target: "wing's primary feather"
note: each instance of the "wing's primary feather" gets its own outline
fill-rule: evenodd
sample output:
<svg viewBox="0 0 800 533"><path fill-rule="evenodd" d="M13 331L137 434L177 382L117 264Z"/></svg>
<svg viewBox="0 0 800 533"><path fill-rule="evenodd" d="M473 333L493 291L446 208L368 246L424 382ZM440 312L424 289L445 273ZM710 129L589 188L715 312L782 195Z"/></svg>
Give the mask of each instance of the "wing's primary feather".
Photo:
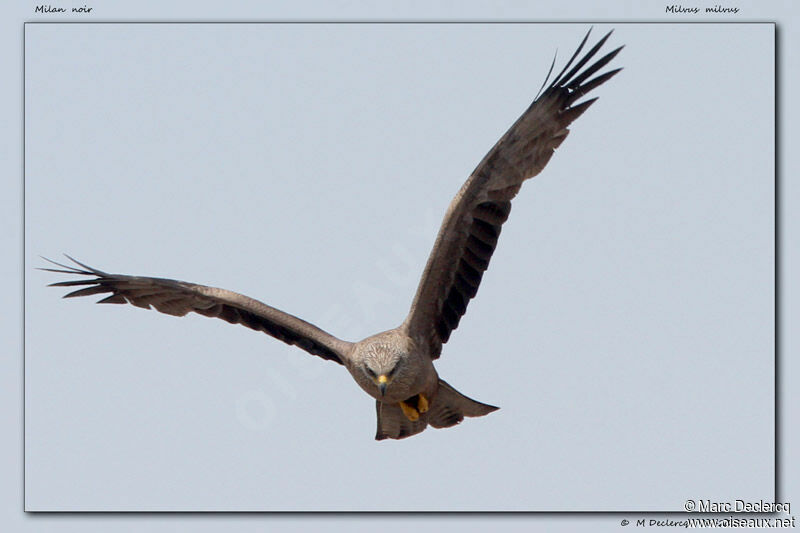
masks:
<svg viewBox="0 0 800 533"><path fill-rule="evenodd" d="M156 310L169 315L180 316L193 312L206 316L220 318L230 323L239 324L258 331L262 331L288 344L297 346L314 355L343 364L351 346L349 342L343 341L307 322L256 300L232 291L169 279L112 274L95 269L66 256L82 268L65 265L43 258L61 268L41 268L47 271L82 276L86 278L53 283L48 286L65 287L83 287L67 294L65 298L111 293L97 303L129 303L138 307Z"/></svg>
<svg viewBox="0 0 800 533"><path fill-rule="evenodd" d="M578 99L608 80L622 69L615 69L591 79L586 80L610 62L623 47L616 48L581 71L597 53L610 35L610 31L571 67L588 39L588 32L574 54L554 80L511 127L481 161L451 202L424 271L408 316L402 326L416 341L428 345L430 356L436 359L466 310L468 303L476 294L483 274L487 269L503 224L509 216L511 203L524 181L537 175L545 167L553 153L569 133L568 126L594 102L596 98L575 104Z"/></svg>

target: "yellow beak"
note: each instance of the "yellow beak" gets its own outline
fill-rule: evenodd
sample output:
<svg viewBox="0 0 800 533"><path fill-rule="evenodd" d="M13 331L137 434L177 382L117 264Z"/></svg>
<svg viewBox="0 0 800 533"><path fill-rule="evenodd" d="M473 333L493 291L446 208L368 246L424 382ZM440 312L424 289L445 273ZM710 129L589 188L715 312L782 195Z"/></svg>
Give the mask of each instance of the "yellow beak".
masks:
<svg viewBox="0 0 800 533"><path fill-rule="evenodd" d="M388 379L386 375L382 374L383 375L378 376L377 380L379 384L384 384L388 382Z"/></svg>

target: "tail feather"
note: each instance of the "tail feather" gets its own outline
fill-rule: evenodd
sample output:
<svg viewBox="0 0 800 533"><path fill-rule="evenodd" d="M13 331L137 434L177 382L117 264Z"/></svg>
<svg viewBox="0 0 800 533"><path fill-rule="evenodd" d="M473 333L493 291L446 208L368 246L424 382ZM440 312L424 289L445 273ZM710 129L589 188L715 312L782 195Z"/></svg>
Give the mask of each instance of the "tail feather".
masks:
<svg viewBox="0 0 800 533"><path fill-rule="evenodd" d="M427 421L424 414L416 421L412 422L404 415L398 404L394 404L384 403L376 400L377 422L377 431L375 437L376 440L393 439L402 439L422 432L427 426Z"/></svg>
<svg viewBox="0 0 800 533"><path fill-rule="evenodd" d="M451 427L459 423L466 417L473 417L484 416L500 408L478 402L458 392L448 384L440 379L439 382L439 389L435 400L428 414L428 422L432 427L441 428Z"/></svg>
<svg viewBox="0 0 800 533"><path fill-rule="evenodd" d="M466 417L484 416L498 409L497 407L475 401L458 392L443 380L439 380L439 386L436 395L430 399L429 411L422 413L417 421L412 422L403 413L398 404L390 404L376 401L377 421L377 427L376 440L393 439L402 439L422 432L429 424L436 428L447 428L458 424Z"/></svg>

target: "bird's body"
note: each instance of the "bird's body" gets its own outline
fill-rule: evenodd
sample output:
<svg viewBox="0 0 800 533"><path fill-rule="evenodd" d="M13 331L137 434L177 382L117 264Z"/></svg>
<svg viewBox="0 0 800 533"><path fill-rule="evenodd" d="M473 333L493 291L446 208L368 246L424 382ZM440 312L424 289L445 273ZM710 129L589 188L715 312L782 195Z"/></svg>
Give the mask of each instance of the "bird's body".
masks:
<svg viewBox="0 0 800 533"><path fill-rule="evenodd" d="M475 295L495 249L502 226L509 216L511 203L524 182L540 172L569 132L568 125L583 113L595 99L575 104L578 99L615 75L619 69L588 79L615 57L621 47L586 66L610 35L606 35L567 72L588 39L588 34L564 68L486 155L451 202L424 271L409 313L400 326L354 343L343 341L303 320L248 297L228 290L169 279L111 274L90 267L72 259L80 268L55 263L60 269L43 269L85 277L51 284L57 286L83 286L66 297L111 293L99 303L127 303L177 316L192 312L240 324L265 333L320 357L344 365L359 386L376 400L378 423L377 439L399 439L421 432L429 425L439 428L453 426L465 418L488 414L498 408L467 398L440 379L433 364Z"/></svg>
<svg viewBox="0 0 800 533"><path fill-rule="evenodd" d="M438 376L430 356L420 349L420 345L396 328L369 337L355 344L349 361L374 361L376 370L372 370L376 376L389 373L393 369L397 370L391 375L391 381L384 394L380 394L380 389L375 387L374 380L362 369L362 365L350 363L345 365L355 380L363 390L379 401L395 403L405 400L421 393L427 396L433 396L438 387Z"/></svg>

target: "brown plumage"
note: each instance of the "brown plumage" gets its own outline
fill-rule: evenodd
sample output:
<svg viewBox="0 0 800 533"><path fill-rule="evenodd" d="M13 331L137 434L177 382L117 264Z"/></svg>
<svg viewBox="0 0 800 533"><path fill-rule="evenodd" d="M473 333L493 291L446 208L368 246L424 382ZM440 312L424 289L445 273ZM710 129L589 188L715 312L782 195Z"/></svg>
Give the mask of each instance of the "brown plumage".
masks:
<svg viewBox="0 0 800 533"><path fill-rule="evenodd" d="M42 270L81 276L74 280L55 283L51 286L80 287L64 297L109 294L98 303L126 303L180 317L193 312L264 332L279 340L346 367L359 385L376 400L378 424L376 439L400 439L423 431L427 426L450 427L467 417L485 415L498 408L469 399L440 379L433 365L474 297L496 247L503 224L508 220L512 201L525 181L540 173L569 132L568 128L597 98L575 103L582 97L614 76L621 68L590 78L619 54L621 46L587 66L609 37L608 33L576 62L589 36L588 32L575 53L556 77L484 157L451 202L425 268L408 316L399 327L354 343L343 341L299 318L232 291L168 279L112 274L95 269L70 258L78 267L53 262L57 267Z"/></svg>

